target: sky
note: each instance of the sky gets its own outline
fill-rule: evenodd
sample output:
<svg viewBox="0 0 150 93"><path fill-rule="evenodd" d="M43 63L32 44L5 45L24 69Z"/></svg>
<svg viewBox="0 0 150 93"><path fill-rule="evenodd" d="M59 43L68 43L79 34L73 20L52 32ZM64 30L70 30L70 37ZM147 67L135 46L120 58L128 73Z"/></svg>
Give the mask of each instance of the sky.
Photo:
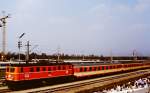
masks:
<svg viewBox="0 0 150 93"><path fill-rule="evenodd" d="M146 56L150 56L150 12L150 0L0 0L0 11L4 11L8 14L10 14L10 18L7 21L7 29L6 27L7 35L7 52L18 52L17 44L18 38L22 33L26 33L22 38L23 46L21 50L23 54L26 48L25 47L26 42L30 40L31 50L35 45L39 46L31 51L38 53L43 53L52 54L57 53L58 47L60 52L60 53L71 54L83 54L87 55L89 54L100 55L104 55L131 56L133 50L136 50L137 55ZM0 52L2 49L2 38L0 38ZM0 37L2 37L2 29L0 29ZM2 17L2 13L0 12L0 17Z"/></svg>

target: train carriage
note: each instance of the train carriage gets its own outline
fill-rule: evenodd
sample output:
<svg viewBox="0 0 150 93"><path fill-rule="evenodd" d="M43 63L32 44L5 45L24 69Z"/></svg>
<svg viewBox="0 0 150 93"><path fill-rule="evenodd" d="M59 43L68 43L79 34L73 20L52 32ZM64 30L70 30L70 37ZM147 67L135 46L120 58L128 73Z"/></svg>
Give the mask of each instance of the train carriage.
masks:
<svg viewBox="0 0 150 93"><path fill-rule="evenodd" d="M115 64L110 63L108 64L91 65L77 66L74 67L74 76L78 78L84 77L82 78L96 75L100 75L99 76L101 75L114 73L126 71L138 70L139 69L150 68L150 63L133 63L121 64L117 64L119 63Z"/></svg>

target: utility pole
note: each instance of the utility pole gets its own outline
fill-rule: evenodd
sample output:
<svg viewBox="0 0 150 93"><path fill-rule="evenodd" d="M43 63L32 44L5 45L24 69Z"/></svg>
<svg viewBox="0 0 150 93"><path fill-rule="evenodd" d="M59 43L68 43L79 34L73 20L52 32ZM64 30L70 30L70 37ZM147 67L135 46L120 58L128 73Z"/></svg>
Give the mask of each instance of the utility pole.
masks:
<svg viewBox="0 0 150 93"><path fill-rule="evenodd" d="M31 45L30 46L29 41L27 41L27 45L25 46L27 46L26 57L26 63L30 62L29 61L29 50L30 52L29 48Z"/></svg>
<svg viewBox="0 0 150 93"><path fill-rule="evenodd" d="M82 51L83 55L82 53L82 59L84 62L85 58L84 51Z"/></svg>
<svg viewBox="0 0 150 93"><path fill-rule="evenodd" d="M137 51L135 50L133 50L133 55L132 53L133 57L133 60L136 61L137 59Z"/></svg>
<svg viewBox="0 0 150 93"><path fill-rule="evenodd" d="M58 52L57 55L57 62L60 62L60 46L58 46L57 51Z"/></svg>
<svg viewBox="0 0 150 93"><path fill-rule="evenodd" d="M4 61L6 60L5 56L6 48L6 19L9 18L9 15L6 16L5 13L5 11L1 12L3 13L3 16L4 17L0 18L0 20L2 24L1 23L2 31L3 31L2 34L2 53L1 60Z"/></svg>
<svg viewBox="0 0 150 93"><path fill-rule="evenodd" d="M110 52L110 62L113 63L113 58L112 49Z"/></svg>

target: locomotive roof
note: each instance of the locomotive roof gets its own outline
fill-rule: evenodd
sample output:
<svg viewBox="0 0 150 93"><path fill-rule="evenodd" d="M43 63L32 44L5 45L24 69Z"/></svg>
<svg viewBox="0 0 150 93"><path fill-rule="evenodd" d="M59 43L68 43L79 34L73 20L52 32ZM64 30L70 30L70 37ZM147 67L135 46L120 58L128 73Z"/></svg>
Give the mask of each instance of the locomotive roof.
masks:
<svg viewBox="0 0 150 93"><path fill-rule="evenodd" d="M28 64L24 63L13 64L9 64L10 66L23 67L36 66L49 66L62 65L73 65L71 63L57 62L45 62L41 63L43 62L39 62L37 63L26 63Z"/></svg>

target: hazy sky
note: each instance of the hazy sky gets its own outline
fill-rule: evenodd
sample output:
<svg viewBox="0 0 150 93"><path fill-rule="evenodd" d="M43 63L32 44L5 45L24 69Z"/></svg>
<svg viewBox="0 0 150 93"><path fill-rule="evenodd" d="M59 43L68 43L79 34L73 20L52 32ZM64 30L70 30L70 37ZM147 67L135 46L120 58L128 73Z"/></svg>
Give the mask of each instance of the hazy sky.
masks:
<svg viewBox="0 0 150 93"><path fill-rule="evenodd" d="M60 47L60 51L64 53L73 54L83 54L110 55L111 50L113 55L131 55L133 50L136 50L138 53L138 55L150 55L150 0L0 0L0 11L4 11L11 14L11 18L7 19L7 51L16 52L18 51L17 46L18 37L23 33L27 33L22 39L24 46L26 42L29 39L33 48L34 44L39 46L33 51L38 53L45 52L49 54L57 53L57 48ZM21 52L25 52L25 47L23 47ZM0 51L2 46L2 42L0 42ZM0 33L0 37L2 37L2 33ZM3 15L0 13L0 17Z"/></svg>

